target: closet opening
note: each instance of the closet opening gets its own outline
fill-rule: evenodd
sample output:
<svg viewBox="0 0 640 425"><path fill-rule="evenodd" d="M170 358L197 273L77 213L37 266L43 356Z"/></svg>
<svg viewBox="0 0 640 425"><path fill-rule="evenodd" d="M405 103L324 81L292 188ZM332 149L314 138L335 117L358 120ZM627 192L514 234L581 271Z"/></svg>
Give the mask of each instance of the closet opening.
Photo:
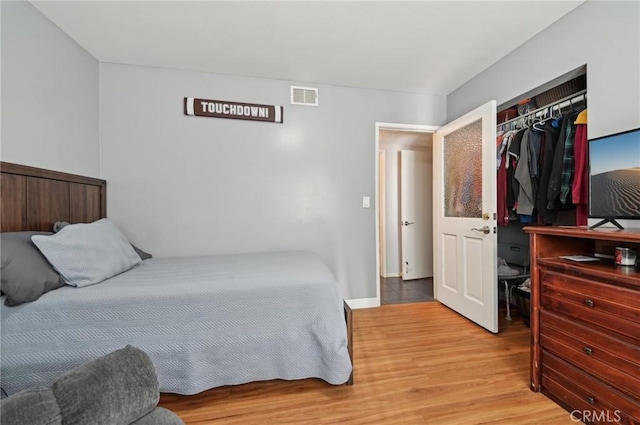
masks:
<svg viewBox="0 0 640 425"><path fill-rule="evenodd" d="M529 236L521 229L528 225L586 225L588 214L588 153L587 130L587 72L586 64L499 106L497 116L497 204L498 278L500 306L506 307L505 317L510 320L510 312L517 311L528 324L529 311L525 311L529 306L521 300L528 294Z"/></svg>

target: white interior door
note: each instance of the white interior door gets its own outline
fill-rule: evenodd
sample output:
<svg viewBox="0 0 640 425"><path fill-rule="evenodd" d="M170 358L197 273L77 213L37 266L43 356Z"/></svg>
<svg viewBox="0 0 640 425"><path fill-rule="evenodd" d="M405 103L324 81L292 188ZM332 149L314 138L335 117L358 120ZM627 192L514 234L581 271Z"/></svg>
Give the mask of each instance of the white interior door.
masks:
<svg viewBox="0 0 640 425"><path fill-rule="evenodd" d="M434 247L435 255L434 286L436 298L442 303L494 333L498 332L496 264L497 260L496 209L496 156L495 152L496 102L492 101L437 130L434 140L434 181L442 184L434 184Z"/></svg>
<svg viewBox="0 0 640 425"><path fill-rule="evenodd" d="M401 273L403 280L424 278L433 276L433 231L432 208L432 160L430 155L424 151L400 150L400 185Z"/></svg>

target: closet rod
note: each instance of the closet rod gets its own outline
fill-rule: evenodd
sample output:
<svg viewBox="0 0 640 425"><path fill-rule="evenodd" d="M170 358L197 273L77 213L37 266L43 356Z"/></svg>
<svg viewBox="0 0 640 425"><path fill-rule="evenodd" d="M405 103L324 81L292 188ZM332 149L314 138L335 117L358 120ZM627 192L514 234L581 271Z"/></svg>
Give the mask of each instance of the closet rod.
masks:
<svg viewBox="0 0 640 425"><path fill-rule="evenodd" d="M549 109L558 106L563 102L572 101L584 95L585 102L587 89L584 89L571 95L556 101L547 105L528 112L515 118L505 121L497 125L497 127L505 126L505 125L522 120L530 116Z"/></svg>

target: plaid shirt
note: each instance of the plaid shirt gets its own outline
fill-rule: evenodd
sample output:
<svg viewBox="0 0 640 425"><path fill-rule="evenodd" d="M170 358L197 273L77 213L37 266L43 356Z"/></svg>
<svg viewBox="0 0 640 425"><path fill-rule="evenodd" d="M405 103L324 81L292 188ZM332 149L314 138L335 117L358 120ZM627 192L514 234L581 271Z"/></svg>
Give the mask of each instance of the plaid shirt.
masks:
<svg viewBox="0 0 640 425"><path fill-rule="evenodd" d="M571 115L567 124L565 132L564 150L562 172L561 179L560 202L565 205L571 202L572 187L574 171L574 153L575 127L574 121L577 114L571 114Z"/></svg>

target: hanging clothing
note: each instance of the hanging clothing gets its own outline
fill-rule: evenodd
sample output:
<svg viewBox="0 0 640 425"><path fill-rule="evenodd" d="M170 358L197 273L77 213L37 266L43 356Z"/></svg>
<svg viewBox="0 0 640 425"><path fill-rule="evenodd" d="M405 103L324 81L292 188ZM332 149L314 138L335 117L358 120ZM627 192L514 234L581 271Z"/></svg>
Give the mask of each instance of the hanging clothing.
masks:
<svg viewBox="0 0 640 425"><path fill-rule="evenodd" d="M506 201L507 195L507 171L506 166L507 162L506 155L506 149L503 149L501 153L501 161L500 161L497 173L497 222L498 226L506 226L509 222L509 212Z"/></svg>
<svg viewBox="0 0 640 425"><path fill-rule="evenodd" d="M522 215L530 215L533 213L534 205L534 198L533 189L529 167L529 139L531 132L528 128L523 131L523 135L520 142L521 148L519 158L514 175L519 184L519 192L517 198L517 204L516 213Z"/></svg>
<svg viewBox="0 0 640 425"><path fill-rule="evenodd" d="M563 160L563 166L561 178L561 184L559 200L564 205L570 204L574 170L574 152L575 130L575 115L571 114L566 130L565 145Z"/></svg>
<svg viewBox="0 0 640 425"><path fill-rule="evenodd" d="M588 121L588 111L587 109L583 109L578 115L574 123L575 124L577 125L582 124L586 125Z"/></svg>
<svg viewBox="0 0 640 425"><path fill-rule="evenodd" d="M531 129L529 148L530 157L529 164L529 169L533 194L533 199L534 211L537 204L537 198L539 190L540 179L540 175L542 167L543 152L544 146L544 131L537 126L540 124L535 124Z"/></svg>
<svg viewBox="0 0 640 425"><path fill-rule="evenodd" d="M498 146L497 153L497 223L501 226L506 226L509 222L509 210L507 206L507 196L511 186L508 182L508 171L510 163L508 152L512 138L517 132L513 130L510 130L505 133L497 135L497 142Z"/></svg>
<svg viewBox="0 0 640 425"><path fill-rule="evenodd" d="M507 206L511 219L517 219L515 212L517 208L517 202L520 189L520 185L518 181L515 177L515 170L518 163L521 152L521 141L524 134L524 130L518 130L512 137L507 152L507 158L508 164L506 165L507 169Z"/></svg>
<svg viewBox="0 0 640 425"><path fill-rule="evenodd" d="M586 111L580 114L576 110L559 117L546 118L538 122L540 114L538 110L535 115L528 116L526 120L534 123L528 128L497 133L496 150L498 225L505 225L515 220L525 223L538 222L539 224L574 223L573 216L565 214L577 205L579 218L582 210L586 221L588 197L588 144L586 140ZM582 224L583 217L578 219L578 223ZM524 124L524 117L518 124Z"/></svg>
<svg viewBox="0 0 640 425"><path fill-rule="evenodd" d="M539 178L540 170L540 159L542 140L544 132L534 127L531 129L531 133L529 139L529 166L530 174L532 178Z"/></svg>
<svg viewBox="0 0 640 425"><path fill-rule="evenodd" d="M562 209L565 204L561 202L560 197L563 181L574 173L571 169L565 168L573 165L572 161L565 161L565 150L569 144L573 154L573 139L569 142L567 139L574 136L572 130L577 113L566 115L562 122L562 126L560 132L560 136L556 144L547 194L547 210L557 210Z"/></svg>
<svg viewBox="0 0 640 425"><path fill-rule="evenodd" d="M549 119L544 124L544 131L545 135L541 153L541 166L538 193L536 197L536 206L541 224L552 224L555 218L555 211L547 208L548 202L548 197L547 197L549 182L551 174L556 145L560 134L560 127L555 125L557 120Z"/></svg>
<svg viewBox="0 0 640 425"><path fill-rule="evenodd" d="M497 135L496 143L497 147L496 168L496 170L499 170L502 160L502 154L506 146L505 140L504 139L506 135L506 133L499 132Z"/></svg>
<svg viewBox="0 0 640 425"><path fill-rule="evenodd" d="M589 212L588 210L589 194L589 147L587 135L587 119L588 121L587 109L584 109L577 117L574 123L576 127L575 133L574 150L575 171L572 188L572 198L573 202L576 206L576 225L587 225Z"/></svg>

